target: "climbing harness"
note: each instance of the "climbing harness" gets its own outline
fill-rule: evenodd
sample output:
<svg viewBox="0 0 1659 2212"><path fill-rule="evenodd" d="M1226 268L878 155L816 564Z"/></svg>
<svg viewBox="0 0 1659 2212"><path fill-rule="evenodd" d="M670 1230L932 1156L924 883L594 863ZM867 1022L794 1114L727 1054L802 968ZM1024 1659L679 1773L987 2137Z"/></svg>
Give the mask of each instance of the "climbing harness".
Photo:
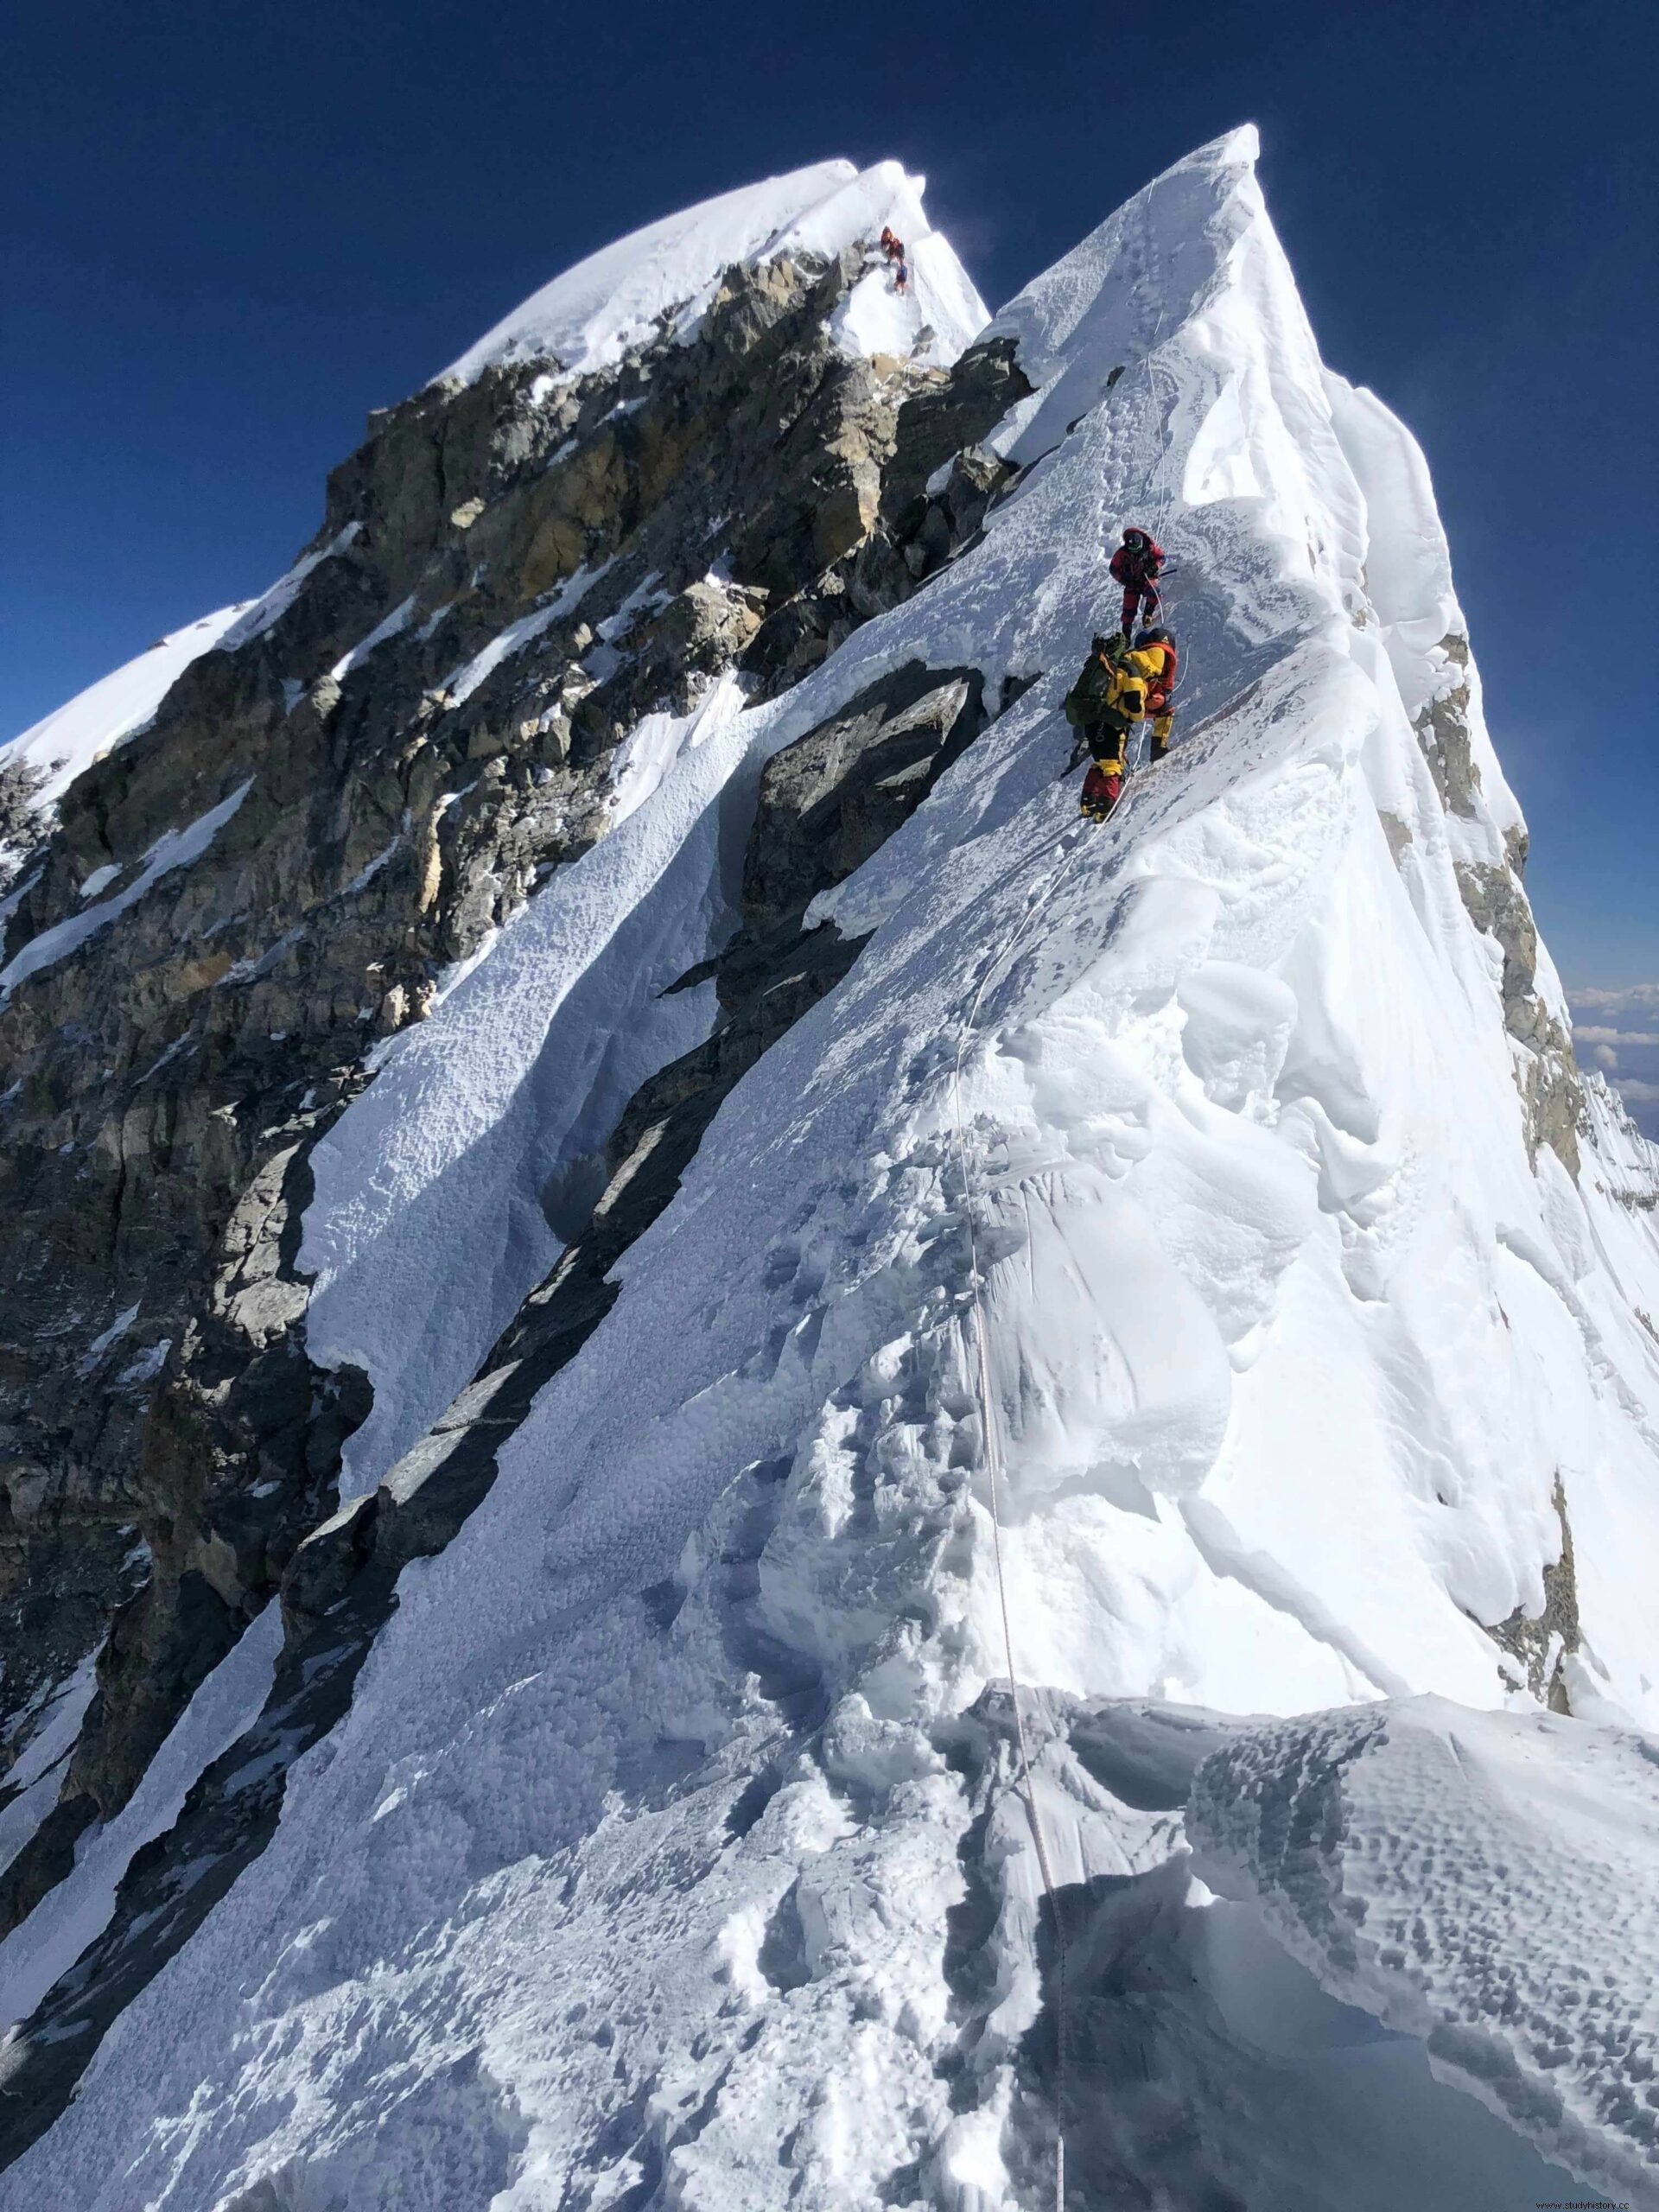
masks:
<svg viewBox="0 0 1659 2212"><path fill-rule="evenodd" d="M973 1332L976 1344L975 1379L988 1482L994 1556L1004 1651L1024 1797L1054 1938L1056 1967L1056 2141L1053 2205L1056 2212L1064 2212L1066 2082L1066 2014L1065 1943L1058 1893L1036 1793L1014 1652L1004 1562L1001 1497L1003 1471L1000 1437L993 1414L993 1389L976 1224L980 1193L970 1168L962 1109L961 1082L964 1054L993 975L1014 957L1090 840L1082 828L1073 832L1074 843L1007 946L999 948L987 965L958 1035L952 1084L955 1142L968 1228Z"/></svg>

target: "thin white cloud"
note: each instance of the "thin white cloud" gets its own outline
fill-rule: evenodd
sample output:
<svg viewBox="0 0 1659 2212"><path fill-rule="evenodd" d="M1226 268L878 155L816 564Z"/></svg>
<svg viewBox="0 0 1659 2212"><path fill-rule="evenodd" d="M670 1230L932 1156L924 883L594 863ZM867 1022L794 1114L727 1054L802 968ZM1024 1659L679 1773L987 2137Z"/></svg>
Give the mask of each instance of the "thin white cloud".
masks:
<svg viewBox="0 0 1659 2212"><path fill-rule="evenodd" d="M1574 1036L1576 1040L1590 1046L1659 1046L1659 1033L1623 1030L1615 1027L1581 1024L1574 1021Z"/></svg>
<svg viewBox="0 0 1659 2212"><path fill-rule="evenodd" d="M1608 1044L1599 1044L1594 1046L1592 1056L1597 1064L1605 1071L1611 1072L1617 1069L1618 1063L1618 1053Z"/></svg>
<svg viewBox="0 0 1659 2212"><path fill-rule="evenodd" d="M1567 995L1573 1009L1611 1014L1659 1011L1659 982L1646 982L1624 987L1600 987L1585 986L1570 988Z"/></svg>
<svg viewBox="0 0 1659 2212"><path fill-rule="evenodd" d="M1659 1084L1631 1077L1625 1077L1619 1080L1617 1086L1621 1096L1628 1105L1659 1103Z"/></svg>

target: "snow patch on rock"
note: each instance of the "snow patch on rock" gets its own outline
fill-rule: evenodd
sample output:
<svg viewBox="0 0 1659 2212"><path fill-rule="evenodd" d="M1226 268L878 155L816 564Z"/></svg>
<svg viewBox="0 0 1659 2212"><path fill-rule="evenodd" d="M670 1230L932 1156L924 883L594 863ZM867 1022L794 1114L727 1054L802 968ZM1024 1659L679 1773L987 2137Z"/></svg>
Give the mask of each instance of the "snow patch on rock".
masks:
<svg viewBox="0 0 1659 2212"><path fill-rule="evenodd" d="M145 853L143 868L134 880L116 893L45 930L29 941L0 972L0 992L9 991L15 984L54 962L68 957L146 894L156 883L174 870L194 863L207 850L218 831L233 817L253 785L251 777L184 829L165 832Z"/></svg>
<svg viewBox="0 0 1659 2212"><path fill-rule="evenodd" d="M683 336L708 306L728 268L788 252L832 258L848 246L874 243L889 223L912 248L914 288L908 302L887 298L886 276L873 272L859 288L843 324L849 342L862 352L912 353L924 323L933 332L926 356L948 364L970 343L985 321L984 306L945 240L930 232L921 202L922 184L890 161L860 172L850 162L834 159L711 199L605 247L554 279L496 325L443 372L443 378L470 384L488 366L505 361L549 358L570 377L594 372L665 333Z"/></svg>
<svg viewBox="0 0 1659 2212"><path fill-rule="evenodd" d="M1436 701L1450 575L1405 434L1327 378L1253 175L1254 133L1237 132L1176 166L1020 296L999 321L1036 387L996 440L1027 467L974 546L782 699L719 719L699 746L655 730L624 763L661 781L506 926L319 1145L301 1265L318 1270L312 1353L369 1370L376 1409L352 1446L351 1484L372 1482L440 1413L558 1249L546 1183L593 1153L639 1077L707 1032L711 993L660 994L722 941L760 760L906 662L1036 678L822 911L866 944L853 968L729 1092L671 1203L618 1264L616 1303L499 1450L496 1485L445 1552L410 1569L335 1732L294 1770L275 1840L105 2043L69 2110L14 2172L19 2205L295 2202L424 2185L435 2125L466 2145L467 2190L528 2209L578 2177L588 2200L817 2207L918 2199L979 2212L1039 2201L1055 1995L1038 1866L1001 1698L1006 1586L1053 1860L1098 1971L1076 1983L1102 2053L1087 2120L1142 2198L1198 2203L1248 2185L1300 2212L1380 2204L1416 2161L1422 2202L1449 2206L1471 2171L1554 2196L1527 2138L1588 2177L1633 2176L1657 1931L1640 1917L1627 1970L1586 1921L1592 1853L1618 1900L1650 1894L1643 1743L1541 1717L1490 1630L1541 1614L1571 1521L1581 1634L1567 1681L1657 1720L1651 1615L1659 1554L1659 1267L1650 1217L1529 1147L1491 950L1462 899L1463 836L1503 845L1497 785L1455 826L1414 722ZM1102 559L1131 518L1170 546L1186 674L1177 747L1104 830L1078 824L1058 704L1102 614ZM1610 2002L1599 2051L1571 2023L1549 2129L1493 1998L1548 2012L1523 1961L1557 1882ZM1140 1714L1205 1706L1194 1830L1248 1906L1192 1892L1171 1758L1146 1756ZM1291 1866L1249 1808L1296 1798L1321 1759L1358 1817ZM976 1403L962 1145L973 1160L993 1402ZM1153 1993L1174 2098L1118 2138ZM1482 1922L1448 1858L1502 1850L1523 1913ZM569 305L569 349L620 343L620 264ZM1335 1881L1402 1923L1403 1966L1319 1904ZM999 1560L983 1470L986 1419L1007 1461ZM1346 2037L1368 2090L1348 2100L1330 2054ZM1422 2051L1501 2114L1440 2094ZM678 299L683 272L626 296ZM1098 1715L1131 1705L1135 1745ZM1447 1777L1452 1734L1478 1771Z"/></svg>
<svg viewBox="0 0 1659 2212"><path fill-rule="evenodd" d="M22 760L42 772L46 779L34 797L41 809L49 808L92 762L144 728L181 671L200 655L219 645L253 603L242 602L219 610L160 639L142 654L97 682L24 732L0 752L0 764Z"/></svg>

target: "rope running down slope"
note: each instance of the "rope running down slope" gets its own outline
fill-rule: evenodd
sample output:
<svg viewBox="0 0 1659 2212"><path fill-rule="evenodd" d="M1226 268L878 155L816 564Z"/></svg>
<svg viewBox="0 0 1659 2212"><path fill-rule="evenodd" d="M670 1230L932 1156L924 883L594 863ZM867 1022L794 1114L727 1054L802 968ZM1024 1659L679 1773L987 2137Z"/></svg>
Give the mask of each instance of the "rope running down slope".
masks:
<svg viewBox="0 0 1659 2212"><path fill-rule="evenodd" d="M1001 1492L1004 1474L1000 1436L993 1414L993 1389L976 1224L980 1192L970 1166L962 1108L961 1086L963 1058L990 980L1005 961L1011 961L1084 849L1088 832L1076 832L1072 848L1035 900L1012 940L988 962L958 1034L952 1085L956 1151L963 1191L969 1242L972 1319L976 1348L975 1377L987 1477L1002 1637L1025 1802L1054 1936L1056 1964L1056 2090L1055 2212L1064 2212L1065 2190L1066 2005L1065 1945L1057 1889L1035 1789L1014 1643L1004 1566Z"/></svg>

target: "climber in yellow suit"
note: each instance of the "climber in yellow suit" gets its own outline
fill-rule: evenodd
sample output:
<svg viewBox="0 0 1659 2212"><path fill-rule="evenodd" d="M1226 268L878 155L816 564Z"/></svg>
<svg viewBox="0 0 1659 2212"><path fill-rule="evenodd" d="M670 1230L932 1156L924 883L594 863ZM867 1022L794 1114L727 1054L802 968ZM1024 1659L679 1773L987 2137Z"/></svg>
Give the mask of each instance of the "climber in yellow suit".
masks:
<svg viewBox="0 0 1659 2212"><path fill-rule="evenodd" d="M1064 703L1064 711L1091 755L1092 764L1083 786L1079 808L1085 816L1104 822L1122 794L1125 769L1125 744L1130 728L1166 703L1162 696L1166 656L1161 645L1136 649L1120 632L1109 638L1095 637L1089 658Z"/></svg>

